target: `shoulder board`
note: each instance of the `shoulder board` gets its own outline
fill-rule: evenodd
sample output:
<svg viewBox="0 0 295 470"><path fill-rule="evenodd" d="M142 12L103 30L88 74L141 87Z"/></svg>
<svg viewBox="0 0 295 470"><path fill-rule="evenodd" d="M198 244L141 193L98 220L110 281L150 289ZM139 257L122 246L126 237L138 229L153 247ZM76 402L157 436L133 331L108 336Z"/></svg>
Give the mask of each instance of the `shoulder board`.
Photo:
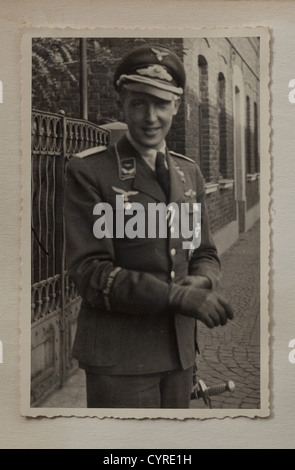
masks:
<svg viewBox="0 0 295 470"><path fill-rule="evenodd" d="M193 163L197 163L194 160L188 157L178 153L169 150L169 153L173 155L171 156L176 156L184 159Z"/></svg>
<svg viewBox="0 0 295 470"><path fill-rule="evenodd" d="M93 147L80 152L76 154L74 154L74 156L80 158L84 158L93 155L97 153L100 153L106 150L108 148L105 146L96 146L98 147Z"/></svg>

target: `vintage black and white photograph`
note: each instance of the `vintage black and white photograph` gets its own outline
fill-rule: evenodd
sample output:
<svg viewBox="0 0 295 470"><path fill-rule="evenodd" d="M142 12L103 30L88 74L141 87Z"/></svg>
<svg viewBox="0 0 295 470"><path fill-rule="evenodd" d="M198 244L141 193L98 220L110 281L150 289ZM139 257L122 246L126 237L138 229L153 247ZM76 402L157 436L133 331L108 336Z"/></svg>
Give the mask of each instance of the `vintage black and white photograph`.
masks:
<svg viewBox="0 0 295 470"><path fill-rule="evenodd" d="M269 171L269 64L268 37L264 28L246 28L237 30L150 31L75 31L28 35L23 44L23 80L24 100L22 106L24 144L23 159L25 182L23 223L27 237L21 242L28 262L24 264L22 311L22 412L29 416L68 416L193 418L268 415L268 341Z"/></svg>

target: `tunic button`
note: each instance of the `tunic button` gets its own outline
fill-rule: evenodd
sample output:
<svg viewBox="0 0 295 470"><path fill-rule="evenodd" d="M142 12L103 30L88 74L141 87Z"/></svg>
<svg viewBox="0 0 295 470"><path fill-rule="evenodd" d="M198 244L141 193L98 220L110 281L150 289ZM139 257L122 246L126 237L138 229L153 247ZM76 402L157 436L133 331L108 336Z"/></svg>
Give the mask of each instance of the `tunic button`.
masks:
<svg viewBox="0 0 295 470"><path fill-rule="evenodd" d="M175 277L175 272L173 271L171 271L170 276L171 274L171 279L174 279Z"/></svg>
<svg viewBox="0 0 295 470"><path fill-rule="evenodd" d="M170 252L172 256L175 256L176 252L176 249L174 248L172 248Z"/></svg>

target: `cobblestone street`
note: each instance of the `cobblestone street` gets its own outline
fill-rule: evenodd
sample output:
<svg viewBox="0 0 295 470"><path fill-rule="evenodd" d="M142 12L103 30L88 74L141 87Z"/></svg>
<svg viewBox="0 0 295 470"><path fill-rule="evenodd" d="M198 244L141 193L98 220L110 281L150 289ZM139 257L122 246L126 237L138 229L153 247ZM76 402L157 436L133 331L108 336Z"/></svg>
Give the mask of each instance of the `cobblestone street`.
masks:
<svg viewBox="0 0 295 470"><path fill-rule="evenodd" d="M198 379L202 379L207 386L217 385L228 380L233 380L235 384L235 392L225 392L224 394L212 397L212 408L245 409L256 409L260 407L260 257L259 221L246 233L242 234L237 242L221 256L223 278L219 288L220 292L230 301L236 317L224 327L209 329L203 325L199 325L199 340L200 356L198 356ZM56 392L40 404L41 407L72 407L82 408L86 406L84 372L79 371L71 377L62 389ZM191 400L191 408L204 408L203 399Z"/></svg>

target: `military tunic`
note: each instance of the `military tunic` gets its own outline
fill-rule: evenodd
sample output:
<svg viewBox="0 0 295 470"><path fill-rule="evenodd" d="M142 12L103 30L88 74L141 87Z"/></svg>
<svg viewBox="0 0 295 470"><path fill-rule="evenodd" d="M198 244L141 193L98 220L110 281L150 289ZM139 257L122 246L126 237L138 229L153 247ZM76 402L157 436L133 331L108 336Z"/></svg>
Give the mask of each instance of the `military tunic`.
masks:
<svg viewBox="0 0 295 470"><path fill-rule="evenodd" d="M171 185L169 202L173 202L180 206L184 202L201 202L201 245L192 252L182 247L183 237L173 238L169 232L167 237L141 237L130 238L126 236L99 239L94 236L93 228L98 216L94 214L94 207L101 202L108 203L113 210L116 220L116 195L124 195L125 208L131 203L140 203L147 212L150 203L167 203L165 195L152 171L125 136L117 144L83 158L73 157L67 167L65 198L66 239L67 253L67 269L74 281L82 298L82 302L73 349L73 356L78 359L80 366L89 371L107 374L144 374L189 368L195 362L196 346L196 320L177 312L172 314L169 310L167 295L169 283L178 283L186 275L205 275L210 281L213 289L217 283L220 275L220 264L214 243L210 234L206 208L204 182L198 166L193 160L166 150Z"/></svg>

